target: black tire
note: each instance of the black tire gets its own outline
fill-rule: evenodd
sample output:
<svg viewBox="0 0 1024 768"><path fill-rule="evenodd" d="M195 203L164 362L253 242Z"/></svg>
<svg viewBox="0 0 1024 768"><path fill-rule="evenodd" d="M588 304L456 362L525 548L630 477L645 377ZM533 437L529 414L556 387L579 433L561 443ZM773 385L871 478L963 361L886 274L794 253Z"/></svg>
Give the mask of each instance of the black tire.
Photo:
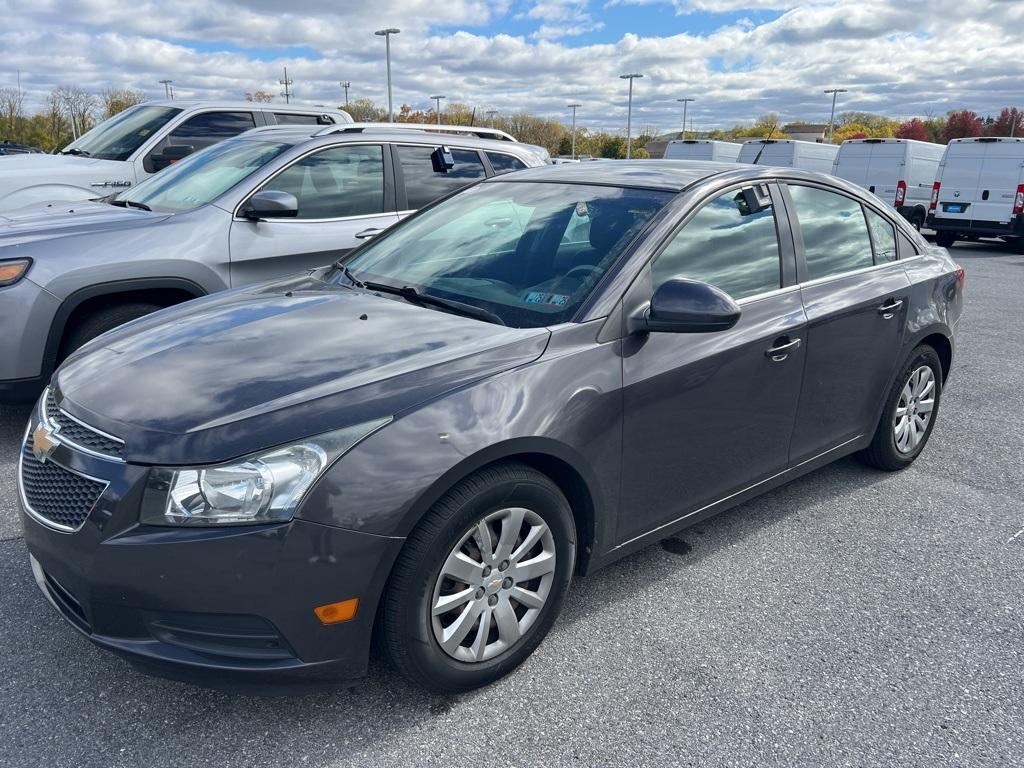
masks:
<svg viewBox="0 0 1024 768"><path fill-rule="evenodd" d="M379 630L382 648L392 666L412 682L432 692L449 694L467 691L491 683L518 667L543 640L559 613L575 567L575 528L570 506L558 487L545 475L520 463L506 463L484 468L460 482L435 504L409 537L395 565L381 605ZM436 640L430 619L435 585L448 556L474 524L495 511L517 506L536 512L551 531L555 549L555 567L550 591L535 620L515 644L487 661L464 662L450 656Z"/></svg>
<svg viewBox="0 0 1024 768"><path fill-rule="evenodd" d="M1010 241L1010 245L1011 249L1015 254L1024 255L1024 236L1019 238L1015 238Z"/></svg>
<svg viewBox="0 0 1024 768"><path fill-rule="evenodd" d="M65 334L61 347L60 361L61 361L86 343L108 331L163 308L161 305L142 302L129 302L113 305L86 315L78 320Z"/></svg>
<svg viewBox="0 0 1024 768"><path fill-rule="evenodd" d="M910 220L910 223L919 233L925 225L926 217L924 212L919 210L914 213Z"/></svg>
<svg viewBox="0 0 1024 768"><path fill-rule="evenodd" d="M933 348L928 345L920 345L911 352L896 378L888 395L881 417L870 445L858 455L868 465L887 471L898 471L906 468L917 458L926 446L937 419L941 402L943 378L941 361ZM905 453L897 448L894 432L894 418L902 392L912 373L924 364L931 368L935 386L934 405L923 436L915 448Z"/></svg>
<svg viewBox="0 0 1024 768"><path fill-rule="evenodd" d="M946 230L938 230L936 236L936 244L942 247L949 248L956 244L957 238L956 233Z"/></svg>

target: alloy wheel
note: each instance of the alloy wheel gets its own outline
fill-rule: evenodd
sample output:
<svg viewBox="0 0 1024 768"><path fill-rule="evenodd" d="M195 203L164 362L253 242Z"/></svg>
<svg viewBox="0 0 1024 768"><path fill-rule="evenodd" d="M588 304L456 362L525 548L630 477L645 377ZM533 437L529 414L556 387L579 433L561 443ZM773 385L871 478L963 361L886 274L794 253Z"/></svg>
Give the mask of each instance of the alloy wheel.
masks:
<svg viewBox="0 0 1024 768"><path fill-rule="evenodd" d="M921 443L927 431L935 405L936 382L932 367L923 364L911 373L902 391L895 411L893 429L895 444L898 451L905 454L913 452Z"/></svg>

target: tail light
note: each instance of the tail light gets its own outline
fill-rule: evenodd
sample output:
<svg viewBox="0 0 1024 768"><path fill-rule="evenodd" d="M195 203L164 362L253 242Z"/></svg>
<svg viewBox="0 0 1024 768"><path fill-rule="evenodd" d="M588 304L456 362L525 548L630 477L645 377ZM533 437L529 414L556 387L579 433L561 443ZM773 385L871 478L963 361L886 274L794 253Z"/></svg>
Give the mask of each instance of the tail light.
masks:
<svg viewBox="0 0 1024 768"><path fill-rule="evenodd" d="M941 182L936 181L933 185L932 194L929 206L929 210L935 210L937 207L939 192L941 186Z"/></svg>
<svg viewBox="0 0 1024 768"><path fill-rule="evenodd" d="M907 187L905 180L900 180L897 185L895 201L895 206L902 206L906 197Z"/></svg>
<svg viewBox="0 0 1024 768"><path fill-rule="evenodd" d="M956 264L955 271L957 282L962 292L965 286L966 275L964 267L959 264Z"/></svg>
<svg viewBox="0 0 1024 768"><path fill-rule="evenodd" d="M1014 215L1018 215L1024 213L1024 184L1020 184L1017 188L1014 205L1013 212Z"/></svg>

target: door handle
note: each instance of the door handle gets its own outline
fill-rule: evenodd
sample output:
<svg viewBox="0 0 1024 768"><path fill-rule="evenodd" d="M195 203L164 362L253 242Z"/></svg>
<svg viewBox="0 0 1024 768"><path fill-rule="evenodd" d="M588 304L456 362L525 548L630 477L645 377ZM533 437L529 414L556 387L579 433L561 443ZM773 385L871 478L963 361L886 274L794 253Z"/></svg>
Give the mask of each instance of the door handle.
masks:
<svg viewBox="0 0 1024 768"><path fill-rule="evenodd" d="M788 341L788 337L782 337L777 339L773 346L766 350L765 355L775 362L780 362L786 360L791 350L795 351L801 344L802 339L798 338Z"/></svg>
<svg viewBox="0 0 1024 768"><path fill-rule="evenodd" d="M384 230L381 228L369 228L359 232L354 235L355 238L362 240L372 238Z"/></svg>
<svg viewBox="0 0 1024 768"><path fill-rule="evenodd" d="M902 306L904 302L899 299L893 299L879 307L877 311L885 319L891 319Z"/></svg>

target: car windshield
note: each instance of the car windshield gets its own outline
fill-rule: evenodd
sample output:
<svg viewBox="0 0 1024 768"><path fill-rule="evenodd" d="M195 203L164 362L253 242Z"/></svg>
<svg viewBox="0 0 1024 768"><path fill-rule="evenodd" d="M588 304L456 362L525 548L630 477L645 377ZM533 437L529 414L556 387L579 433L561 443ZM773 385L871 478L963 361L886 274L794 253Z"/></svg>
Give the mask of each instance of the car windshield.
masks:
<svg viewBox="0 0 1024 768"><path fill-rule="evenodd" d="M94 158L122 161L127 159L146 141L183 110L173 107L151 106L137 106L126 110L98 125L64 148L63 154L78 154Z"/></svg>
<svg viewBox="0 0 1024 768"><path fill-rule="evenodd" d="M142 206L157 211L180 213L192 210L208 203L268 163L292 145L280 142L243 140L228 140L209 147L187 157L114 198L113 203Z"/></svg>
<svg viewBox="0 0 1024 768"><path fill-rule="evenodd" d="M642 189L509 180L476 185L405 222L354 253L345 263L359 281L411 288L421 294L452 300L487 310L508 326L521 328L551 325L569 320L636 233L672 197L671 193Z"/></svg>

